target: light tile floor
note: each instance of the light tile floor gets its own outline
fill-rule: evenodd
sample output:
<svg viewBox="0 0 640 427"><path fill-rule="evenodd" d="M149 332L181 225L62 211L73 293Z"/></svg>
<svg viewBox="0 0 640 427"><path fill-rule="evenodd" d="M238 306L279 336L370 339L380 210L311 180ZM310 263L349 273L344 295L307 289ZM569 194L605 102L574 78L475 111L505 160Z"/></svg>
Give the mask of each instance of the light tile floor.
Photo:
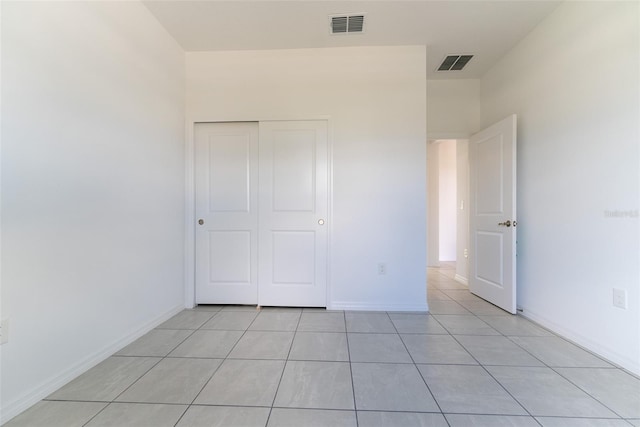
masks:
<svg viewBox="0 0 640 427"><path fill-rule="evenodd" d="M431 313L335 312L301 309L262 309L227 306L208 306L185 310L54 393L8 423L6 427L187 426L362 426L534 426L557 427L640 426L640 380L624 371L519 316L511 316L469 293L466 288L453 280L453 269L447 267L429 270L429 298Z"/></svg>

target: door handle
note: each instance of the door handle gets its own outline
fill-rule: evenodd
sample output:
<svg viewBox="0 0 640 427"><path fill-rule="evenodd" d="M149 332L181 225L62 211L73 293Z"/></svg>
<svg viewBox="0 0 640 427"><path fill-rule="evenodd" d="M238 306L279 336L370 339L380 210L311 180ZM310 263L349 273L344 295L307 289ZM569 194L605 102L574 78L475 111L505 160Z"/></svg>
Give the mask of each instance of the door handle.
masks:
<svg viewBox="0 0 640 427"><path fill-rule="evenodd" d="M318 222L319 225L324 225L325 222L324 219L319 219Z"/></svg>
<svg viewBox="0 0 640 427"><path fill-rule="evenodd" d="M498 226L503 226L510 227L512 223L511 222L510 220L506 220L508 221L498 223Z"/></svg>
<svg viewBox="0 0 640 427"><path fill-rule="evenodd" d="M204 220L203 219L199 219L198 222L199 225L203 225L204 224Z"/></svg>

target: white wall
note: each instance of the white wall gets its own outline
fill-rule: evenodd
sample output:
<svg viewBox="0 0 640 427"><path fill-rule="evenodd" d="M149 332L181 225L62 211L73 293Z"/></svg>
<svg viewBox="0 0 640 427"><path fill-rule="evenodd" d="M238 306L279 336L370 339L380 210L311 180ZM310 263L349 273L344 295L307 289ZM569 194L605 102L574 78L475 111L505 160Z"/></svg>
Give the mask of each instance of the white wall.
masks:
<svg viewBox="0 0 640 427"><path fill-rule="evenodd" d="M430 140L441 139L465 139L480 129L480 79L448 79L446 80L427 80L427 114L428 136Z"/></svg>
<svg viewBox="0 0 640 427"><path fill-rule="evenodd" d="M427 263L428 267L440 267L439 246L439 152L439 145L436 140L427 142L427 198L428 202L427 227Z"/></svg>
<svg viewBox="0 0 640 427"><path fill-rule="evenodd" d="M469 169L468 146L468 140L456 140L456 159L457 165L456 169L457 179L456 178L457 193L456 218L457 216L456 249L456 274L455 279L464 284L468 284L468 280L469 262L468 258L469 236Z"/></svg>
<svg viewBox="0 0 640 427"><path fill-rule="evenodd" d="M439 189L438 193L439 201L439 261L456 261L456 241L457 215L456 202L457 196L456 171L457 167L456 152L456 140L443 140L438 143L439 157L439 177L438 181Z"/></svg>
<svg viewBox="0 0 640 427"><path fill-rule="evenodd" d="M557 9L482 79L482 123L486 126L512 113L519 115L518 150L518 301L526 315L635 372L640 374L640 343L639 196L639 56L639 4L635 2L566 2ZM612 306L613 287L627 289L629 299L627 311ZM629 216L609 217L606 213L616 211Z"/></svg>
<svg viewBox="0 0 640 427"><path fill-rule="evenodd" d="M424 46L383 47L187 53L187 112L191 121L249 120L330 117L333 146L333 211L331 225L330 260L331 264L329 305L333 308L374 309L426 309L426 226L426 167L425 163L426 129L426 51ZM387 263L387 275L377 275L377 262Z"/></svg>
<svg viewBox="0 0 640 427"><path fill-rule="evenodd" d="M1 366L2 420L7 420L113 352L183 306L184 94L184 53L139 2L2 2L2 271L1 317L11 319L9 342L0 347Z"/></svg>

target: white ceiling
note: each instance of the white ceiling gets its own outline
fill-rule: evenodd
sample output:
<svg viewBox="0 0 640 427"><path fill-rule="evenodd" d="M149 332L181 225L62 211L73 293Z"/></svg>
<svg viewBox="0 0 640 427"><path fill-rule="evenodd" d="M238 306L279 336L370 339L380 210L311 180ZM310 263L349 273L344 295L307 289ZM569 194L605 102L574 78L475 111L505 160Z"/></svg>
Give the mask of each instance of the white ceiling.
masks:
<svg viewBox="0 0 640 427"><path fill-rule="evenodd" d="M364 46L428 45L428 78L479 78L559 4L559 1L533 0L485 1L481 0L463 1L454 0L442 1L312 1L300 0L278 1L263 0L255 1L230 1L150 0L143 3L186 51L248 50ZM364 34L329 35L329 14L366 13ZM443 73L434 72L446 54L474 54L475 56L463 71Z"/></svg>

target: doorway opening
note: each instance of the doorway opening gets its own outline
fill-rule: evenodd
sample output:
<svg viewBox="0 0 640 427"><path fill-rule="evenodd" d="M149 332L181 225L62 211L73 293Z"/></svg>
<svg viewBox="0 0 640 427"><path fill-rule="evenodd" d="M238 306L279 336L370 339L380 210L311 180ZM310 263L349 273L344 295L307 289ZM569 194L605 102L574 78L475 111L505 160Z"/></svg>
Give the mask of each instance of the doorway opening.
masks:
<svg viewBox="0 0 640 427"><path fill-rule="evenodd" d="M469 173L468 140L464 139L441 139L429 141L427 146L428 194L428 255L427 264L430 269L437 269L438 272L463 285L468 285L468 270L469 218L468 214L469 196Z"/></svg>

